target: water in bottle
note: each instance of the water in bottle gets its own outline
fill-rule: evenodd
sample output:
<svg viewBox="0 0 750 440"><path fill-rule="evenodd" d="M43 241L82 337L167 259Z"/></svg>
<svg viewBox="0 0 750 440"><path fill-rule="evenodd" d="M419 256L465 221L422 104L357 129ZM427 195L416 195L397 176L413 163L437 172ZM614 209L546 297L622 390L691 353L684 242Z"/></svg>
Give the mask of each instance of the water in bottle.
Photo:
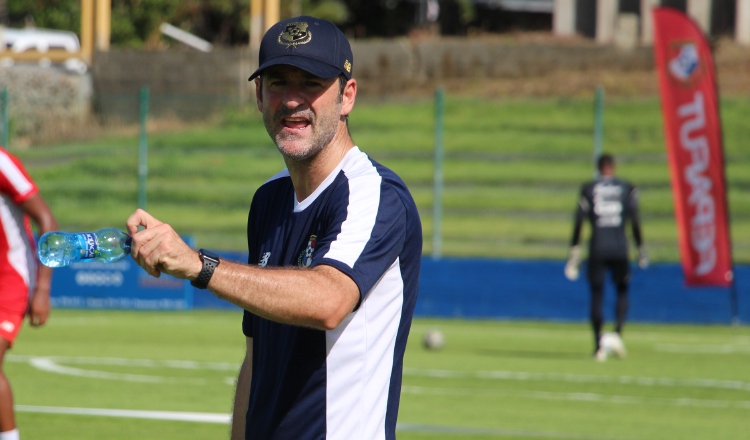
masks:
<svg viewBox="0 0 750 440"><path fill-rule="evenodd" d="M105 228L94 232L69 233L62 231L53 231L45 233L39 240L37 253L41 262L48 267L63 267L75 262L101 262L108 263L117 261L130 254L131 238L126 232L116 228Z"/></svg>

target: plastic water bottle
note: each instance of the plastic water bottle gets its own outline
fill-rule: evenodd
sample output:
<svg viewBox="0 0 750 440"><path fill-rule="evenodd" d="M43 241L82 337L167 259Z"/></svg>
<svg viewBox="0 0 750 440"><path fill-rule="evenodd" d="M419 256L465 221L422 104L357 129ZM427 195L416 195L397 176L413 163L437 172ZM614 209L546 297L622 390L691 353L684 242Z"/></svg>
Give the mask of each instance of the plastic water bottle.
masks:
<svg viewBox="0 0 750 440"><path fill-rule="evenodd" d="M37 253L41 262L48 267L63 267L75 262L101 262L108 263L117 261L129 255L131 246L131 237L125 232L116 228L105 228L94 232L69 233L62 231L53 231L43 234L39 240Z"/></svg>

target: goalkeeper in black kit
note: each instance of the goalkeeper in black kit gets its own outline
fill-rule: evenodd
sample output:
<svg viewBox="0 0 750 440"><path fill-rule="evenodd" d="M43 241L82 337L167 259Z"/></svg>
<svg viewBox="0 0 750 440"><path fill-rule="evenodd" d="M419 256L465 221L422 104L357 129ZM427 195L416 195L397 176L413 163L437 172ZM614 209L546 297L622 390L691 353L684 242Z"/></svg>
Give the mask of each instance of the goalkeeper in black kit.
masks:
<svg viewBox="0 0 750 440"><path fill-rule="evenodd" d="M613 156L603 153L597 163L600 176L582 186L576 214L569 258L565 268L565 276L572 281L578 278L580 260L580 245L581 231L584 220L588 219L592 229L589 245L588 262L588 277L591 293L590 318L593 331L595 347L594 355L597 360L604 361L610 353L624 358L626 352L621 337L628 310L628 290L630 278L629 243L626 234L626 222L631 222L633 238L638 249L638 263L641 268L648 267L648 258L644 248L638 211L638 196L636 187L624 180L615 177L615 165ZM617 295L614 332L602 332L604 321L602 310L606 272L610 272L616 288Z"/></svg>

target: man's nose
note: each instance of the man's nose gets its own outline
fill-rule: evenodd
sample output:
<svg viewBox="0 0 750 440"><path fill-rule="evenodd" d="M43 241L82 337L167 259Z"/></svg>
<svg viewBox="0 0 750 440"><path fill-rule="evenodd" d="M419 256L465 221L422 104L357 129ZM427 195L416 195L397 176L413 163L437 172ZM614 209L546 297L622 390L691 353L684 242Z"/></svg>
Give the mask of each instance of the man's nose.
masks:
<svg viewBox="0 0 750 440"><path fill-rule="evenodd" d="M304 95L298 87L288 87L285 91L283 97L282 102L287 108L294 109L304 104L305 100Z"/></svg>

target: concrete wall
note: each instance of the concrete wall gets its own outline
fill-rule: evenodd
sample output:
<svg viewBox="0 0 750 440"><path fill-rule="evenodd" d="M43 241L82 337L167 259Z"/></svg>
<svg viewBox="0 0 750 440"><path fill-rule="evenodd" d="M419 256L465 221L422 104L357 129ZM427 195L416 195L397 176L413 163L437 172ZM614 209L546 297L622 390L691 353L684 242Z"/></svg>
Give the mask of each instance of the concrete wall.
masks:
<svg viewBox="0 0 750 440"><path fill-rule="evenodd" d="M115 119L129 124L138 120L138 99L140 89L146 85L150 91L149 115L156 118L173 116L182 119L203 117L230 104L245 103L250 89L247 79L252 71L248 49L224 49L220 48L209 53L183 50L160 52L117 50L97 53L91 71L93 82L95 108L98 115L105 123Z"/></svg>
<svg viewBox="0 0 750 440"><path fill-rule="evenodd" d="M8 108L11 139L11 146L23 146L29 137L42 138L49 138L62 135L89 120L91 109L92 85L90 76L69 72L61 68L41 67L35 64L19 64L0 68L0 89L8 90Z"/></svg>
<svg viewBox="0 0 750 440"><path fill-rule="evenodd" d="M653 57L650 49L641 48L630 51L619 51L593 45L579 46L560 44L515 44L493 39L456 39L413 41L407 39L353 42L354 74L359 82L361 95L378 96L398 94L416 87L429 87L443 80L474 80L490 78L516 78L546 74L557 70L576 71L604 68L622 71L652 69ZM254 87L246 80L257 65L256 56L246 48L219 49L210 53L181 51L157 52L112 51L97 54L91 73L93 78L96 112L103 117L134 121L137 116L137 98L139 89L146 84L149 88L151 97L150 115L157 116L171 113L179 117L202 117L228 103L243 104L254 98Z"/></svg>
<svg viewBox="0 0 750 440"><path fill-rule="evenodd" d="M139 121L139 91L146 85L150 93L149 118L190 120L205 118L229 106L244 105L254 100L254 84L246 80L257 66L257 54L244 48L220 48L208 53L180 50L158 52L118 50L97 53L89 72L82 74L68 72L60 66L44 67L31 63L0 67L0 88L7 87L10 96L11 146L19 147L34 142L53 142L82 136L82 132L115 123L134 124ZM627 71L653 69L651 49L645 48L623 51L591 44L575 45L554 42L523 44L496 39L447 38L416 41L410 39L357 41L352 44L355 59L354 73L359 82L359 96L381 97L416 92L433 92L436 85L450 81L478 82L484 79L502 78L511 79L538 76L561 71L573 72L602 69Z"/></svg>

